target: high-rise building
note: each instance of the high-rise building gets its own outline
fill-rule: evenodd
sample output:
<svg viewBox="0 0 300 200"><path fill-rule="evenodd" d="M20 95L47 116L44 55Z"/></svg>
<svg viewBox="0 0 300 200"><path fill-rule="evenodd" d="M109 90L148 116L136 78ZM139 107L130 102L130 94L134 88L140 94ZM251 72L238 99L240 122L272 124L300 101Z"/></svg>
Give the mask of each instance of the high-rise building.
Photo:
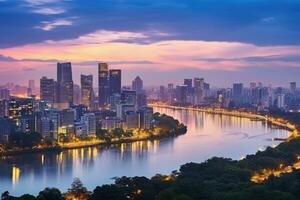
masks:
<svg viewBox="0 0 300 200"><path fill-rule="evenodd" d="M137 98L136 91L128 90L123 90L121 96L121 103L124 104L136 106L137 104Z"/></svg>
<svg viewBox="0 0 300 200"><path fill-rule="evenodd" d="M9 115L9 100L7 100L3 99L5 100L0 100L0 117L8 117Z"/></svg>
<svg viewBox="0 0 300 200"><path fill-rule="evenodd" d="M277 107L281 109L285 107L285 95L283 94L279 94L277 97Z"/></svg>
<svg viewBox="0 0 300 200"><path fill-rule="evenodd" d="M168 101L167 100L167 95L166 91L167 93L165 86L161 85L159 88L158 97L159 101L164 102Z"/></svg>
<svg viewBox="0 0 300 200"><path fill-rule="evenodd" d="M233 86L233 90L232 97L233 95L233 100L236 106L240 106L243 102L243 84L241 83L234 83Z"/></svg>
<svg viewBox="0 0 300 200"><path fill-rule="evenodd" d="M72 70L71 63L69 62L65 63L57 63L57 102L61 108L69 107L69 106L73 104L73 87Z"/></svg>
<svg viewBox="0 0 300 200"><path fill-rule="evenodd" d="M20 126L20 119L21 117L25 117L33 115L34 107L34 99L32 98L11 98L9 102L9 118L14 120L18 126L19 124Z"/></svg>
<svg viewBox="0 0 300 200"><path fill-rule="evenodd" d="M153 119L153 108L151 107L142 107L138 112L140 116L140 127L138 128L145 129L150 129Z"/></svg>
<svg viewBox="0 0 300 200"><path fill-rule="evenodd" d="M124 128L128 130L132 130L136 129L140 127L140 118L139 113L131 111L127 111L125 114L125 120L124 118L125 123Z"/></svg>
<svg viewBox="0 0 300 200"><path fill-rule="evenodd" d="M50 121L50 137L54 138L55 139L59 138L58 137L58 130L60 126L60 116L61 118L59 111L57 110L52 109L48 110L48 115L47 115Z"/></svg>
<svg viewBox="0 0 300 200"><path fill-rule="evenodd" d="M109 70L109 93L110 95L115 94L120 94L121 92L121 70L117 69L111 69L113 70Z"/></svg>
<svg viewBox="0 0 300 200"><path fill-rule="evenodd" d="M40 133L44 138L51 137L51 132L50 119L47 117L42 117L41 120L41 126L40 124L41 129L41 133Z"/></svg>
<svg viewBox="0 0 300 200"><path fill-rule="evenodd" d="M136 91L137 93L138 94L142 92L143 90L143 80L138 76L133 80L132 85L132 90Z"/></svg>
<svg viewBox="0 0 300 200"><path fill-rule="evenodd" d="M296 91L296 86L297 88L296 83L297 82L290 82L290 91L293 93L297 92Z"/></svg>
<svg viewBox="0 0 300 200"><path fill-rule="evenodd" d="M4 89L0 89L0 100L9 100L10 98L10 90L5 88Z"/></svg>
<svg viewBox="0 0 300 200"><path fill-rule="evenodd" d="M250 89L253 89L257 87L257 86L256 82L250 82Z"/></svg>
<svg viewBox="0 0 300 200"><path fill-rule="evenodd" d="M28 85L28 93L27 91L28 96L34 95L35 93L35 81L33 80L29 80Z"/></svg>
<svg viewBox="0 0 300 200"><path fill-rule="evenodd" d="M125 116L128 111L133 112L137 111L136 110L134 105L122 104L118 104L117 107L117 116L118 118L123 120L124 118L125 120Z"/></svg>
<svg viewBox="0 0 300 200"><path fill-rule="evenodd" d="M92 135L96 134L96 118L94 113L88 113L84 114L81 118L81 122L85 125L87 132L88 135Z"/></svg>
<svg viewBox="0 0 300 200"><path fill-rule="evenodd" d="M208 83L204 83L204 97L208 96L209 94L210 88L210 84Z"/></svg>
<svg viewBox="0 0 300 200"><path fill-rule="evenodd" d="M110 106L110 110L115 111L116 111L117 107L117 105L121 103L121 94L116 93L110 96L110 100L109 104Z"/></svg>
<svg viewBox="0 0 300 200"><path fill-rule="evenodd" d="M91 75L81 75L81 103L86 106L89 108L87 109L91 109L94 100L93 95L94 97L93 90L93 76Z"/></svg>
<svg viewBox="0 0 300 200"><path fill-rule="evenodd" d="M192 93L192 88L193 88L192 84L193 80L191 79L184 79L184 85L187 85L189 95L190 94Z"/></svg>
<svg viewBox="0 0 300 200"><path fill-rule="evenodd" d="M61 123L60 121L61 126L68 126L73 125L75 118L75 111L72 109L65 109L61 111Z"/></svg>
<svg viewBox="0 0 300 200"><path fill-rule="evenodd" d="M107 106L109 99L109 79L108 64L106 63L99 63L98 66L98 85L99 93L98 91L99 101L99 105L100 107L104 107Z"/></svg>
<svg viewBox="0 0 300 200"><path fill-rule="evenodd" d="M171 83L168 84L167 95L167 101L169 105L170 103L170 105L174 103L175 95L174 89L174 85Z"/></svg>
<svg viewBox="0 0 300 200"><path fill-rule="evenodd" d="M74 83L73 90L73 106L74 104L77 105L81 104L81 90L79 85L75 84Z"/></svg>
<svg viewBox="0 0 300 200"><path fill-rule="evenodd" d="M55 100L55 84L54 79L50 79L46 77L42 77L40 80L40 99L48 103L53 104Z"/></svg>
<svg viewBox="0 0 300 200"><path fill-rule="evenodd" d="M10 119L0 117L0 142L7 142L8 140L8 136L14 132L15 132L16 126L15 128L15 123Z"/></svg>
<svg viewBox="0 0 300 200"><path fill-rule="evenodd" d="M146 96L145 92L144 92L137 94L137 109L138 109L147 105L147 94Z"/></svg>
<svg viewBox="0 0 300 200"><path fill-rule="evenodd" d="M185 85L178 85L180 86L176 86L176 102L178 103L185 104L187 101L187 86Z"/></svg>
<svg viewBox="0 0 300 200"><path fill-rule="evenodd" d="M205 83L203 78L194 78L194 95L195 101L194 99L195 104L201 104L203 100L204 97Z"/></svg>

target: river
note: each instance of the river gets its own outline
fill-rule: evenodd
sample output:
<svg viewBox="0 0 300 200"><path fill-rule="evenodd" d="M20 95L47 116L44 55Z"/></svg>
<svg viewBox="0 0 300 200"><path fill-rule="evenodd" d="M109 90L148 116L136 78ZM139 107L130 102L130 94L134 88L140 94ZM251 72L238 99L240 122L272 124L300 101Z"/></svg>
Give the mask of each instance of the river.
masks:
<svg viewBox="0 0 300 200"><path fill-rule="evenodd" d="M79 177L88 189L92 190L98 185L112 183L114 177L129 176L145 176L150 177L158 173L167 174L174 170L178 170L180 165L190 162L202 162L214 156L239 159L249 154L253 154L259 150L263 150L268 146L276 146L280 142L272 140L275 138L287 138L289 131L277 127L273 127L266 123L261 121L255 121L245 118L217 115L200 112L168 109L164 108L155 108L155 112L165 113L172 116L187 125L188 129L187 134L174 138L165 139L157 141L150 141L136 142L129 144L123 144L106 147L96 147L76 149L58 153L30 154L4 158L0 160L0 192L8 191L14 195L18 195L28 193L35 195L46 187L56 187L65 192L69 187L74 177Z"/></svg>

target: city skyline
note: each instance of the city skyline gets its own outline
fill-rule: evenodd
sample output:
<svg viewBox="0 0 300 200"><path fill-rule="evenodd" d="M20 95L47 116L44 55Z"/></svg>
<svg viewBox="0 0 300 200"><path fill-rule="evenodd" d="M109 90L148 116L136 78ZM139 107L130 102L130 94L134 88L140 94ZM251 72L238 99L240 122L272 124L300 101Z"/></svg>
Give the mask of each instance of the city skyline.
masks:
<svg viewBox="0 0 300 200"><path fill-rule="evenodd" d="M144 76L145 85L153 85L152 77L157 77L156 83L160 85L190 77L195 74L208 80L216 86L231 85L230 81L241 82L262 81L276 86L283 85L287 86L289 81L297 81L300 72L299 63L300 52L299 25L294 21L299 15L296 9L300 7L299 2L291 1L229 1L225 3L221 2L201 1L183 1L167 0L162 3L145 0L141 2L134 0L118 2L110 2L96 1L88 3L81 0L66 1L50 0L25 0L15 1L1 0L0 5L0 11L3 15L0 24L3 28L0 32L4 37L0 38L0 72L1 84L11 81L25 85L24 80L16 77L26 77L37 80L44 75L55 78L54 69L57 62L72 62L74 73L74 82L80 83L80 74L92 73L96 75L97 71L94 66L99 62L107 62L115 68L126 70L123 75L125 84L130 84L136 75ZM98 12L98 8L103 8L105 12ZM136 13L136 9L144 11ZM178 23L170 23L173 19ZM250 11L255 8L255 12Z"/></svg>
<svg viewBox="0 0 300 200"><path fill-rule="evenodd" d="M0 0L0 185L1 200L96 200L100 199L115 200L165 200L186 199L213 200L300 199L300 194L297 187L300 183L300 45L300 0L134 0Z"/></svg>
<svg viewBox="0 0 300 200"><path fill-rule="evenodd" d="M166 85L170 83L181 85L183 80L195 78L205 79L209 81L212 88L230 88L235 83L241 83L247 86L254 82L259 83L259 82L264 84L264 86L273 87L278 87L289 88L291 82L296 82L300 79L296 78L294 79L288 78L279 82L275 84L270 82L268 78L261 74L257 74L257 77L261 76L261 79L243 78L240 77L235 79L231 78L232 79L225 80L227 84L219 84L214 81L216 79L222 79L224 82L224 74L216 73L212 71L201 74L195 74L193 70L184 69L160 73L155 74L155 76L158 80L163 79L163 81L154 81L153 83L153 78L149 76L149 72L145 71L139 74L134 71L136 70L127 69L123 70L122 67L116 67L108 63L100 62L95 62L94 66L88 70L84 71L78 71L74 70L74 66L73 62L59 62L54 64L54 67L51 72L51 76L42 73L40 77L33 78L33 76L29 75L23 79L20 79L20 81L12 81L10 78L8 81L0 80L0 87L6 87L7 84L12 84L30 89L32 89L28 85L30 81L34 81L35 84L34 87L36 89L40 87L40 79L44 77L49 79L53 79L57 78L57 74L56 70L57 66L61 63L69 63L72 65L71 72L74 86L76 85L81 86L81 75L90 75L94 77L98 77L99 69L99 64L103 63L108 65L110 67L109 74L113 71L118 71L122 73L121 85L127 86L131 86L133 80L137 77L142 77L143 81L146 82L145 87L158 87L161 85ZM98 84L99 82L98 78L93 78L93 87L94 89L98 88ZM178 78L172 78L172 74L182 74L183 70L187 75L183 75ZM169 78L164 78L164 73L167 73ZM236 76L228 72L227 76ZM205 74L209 74L206 77ZM277 75L280 77L280 74ZM294 75L297 77L297 74Z"/></svg>

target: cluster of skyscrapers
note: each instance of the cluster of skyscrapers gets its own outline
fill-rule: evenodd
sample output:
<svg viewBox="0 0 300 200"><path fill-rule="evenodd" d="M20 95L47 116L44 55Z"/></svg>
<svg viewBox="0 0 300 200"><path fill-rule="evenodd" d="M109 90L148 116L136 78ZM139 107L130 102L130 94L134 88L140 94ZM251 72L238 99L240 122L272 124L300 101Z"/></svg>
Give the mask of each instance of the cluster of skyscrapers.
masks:
<svg viewBox="0 0 300 200"><path fill-rule="evenodd" d="M173 105L188 105L211 106L215 106L227 108L248 108L260 111L260 110L279 109L289 111L296 111L300 110L300 93L295 82L290 82L290 88L265 86L260 82L251 82L249 87L244 87L244 83L234 83L231 88L210 88L209 84L205 82L203 78L195 78L193 79L184 79L183 84L175 86L171 83L166 86L160 86L157 92L157 97L154 99Z"/></svg>
<svg viewBox="0 0 300 200"><path fill-rule="evenodd" d="M182 85L176 85L175 87L173 83L168 83L167 87L163 86L160 86L158 93L158 97L159 101L166 102L170 104L188 104L197 105L204 104L205 102L205 98L210 95L209 94L210 90L210 86L209 84L205 82L203 78L196 78L192 79L184 79L184 81Z"/></svg>
<svg viewBox="0 0 300 200"><path fill-rule="evenodd" d="M92 74L81 74L80 79L80 86L73 83L72 66L70 62L57 64L57 79L42 77L40 80L40 98L34 97L37 91L34 81L30 79L27 89L27 97L16 97L10 94L12 89L22 91L25 89L21 86L15 86L9 83L0 88L0 139L7 139L8 135L14 132L20 132L25 133L36 132L41 133L43 137L49 137L58 140L62 138L91 135L96 134L97 130L104 129L111 130L117 128L122 128L126 130L141 129L147 129L151 128L153 116L153 109L147 106L147 98L151 100L156 100L167 103L171 105L186 105L209 106L229 108L245 108L259 111L273 109L280 109L286 111L300 111L300 92L295 82L291 82L289 88L265 86L261 83L251 82L249 87L245 87L243 83L234 83L231 88L211 88L209 84L202 78L184 79L182 85L175 85L171 83L166 86L161 86L157 89L149 88L146 93L143 85L143 81L138 75L132 82L131 87L122 87L122 71L119 69L110 69L108 63L98 63L98 76L96 81ZM98 82L98 86L94 87L94 82Z"/></svg>
<svg viewBox="0 0 300 200"><path fill-rule="evenodd" d="M232 88L222 89L217 91L218 102L221 106L226 107L237 107L252 108L256 110L262 110L277 109L293 111L298 111L300 107L300 94L296 86L296 82L290 82L290 87L288 88L279 87L265 86L260 82L251 82L249 87L245 87L243 83L234 83Z"/></svg>
<svg viewBox="0 0 300 200"><path fill-rule="evenodd" d="M36 132L40 133L44 138L49 137L58 140L68 137L94 135L100 129L105 129L109 130L117 128L122 128L126 130L141 129L150 129L153 115L153 109L147 106L147 99L145 91L143 89L143 80L139 77L133 80L132 87L122 87L122 77L120 69L109 69L108 63L98 63L98 86L96 92L93 86L93 75L89 74L80 76L81 87L74 84L72 74L72 65L69 63L57 63L57 81L51 78L43 77L40 80L40 99L36 98L34 94L34 82L29 80L28 94L28 98L22 98L11 96L9 89L3 88L0 91L0 137L5 139L10 134L14 132L20 132L25 133Z"/></svg>

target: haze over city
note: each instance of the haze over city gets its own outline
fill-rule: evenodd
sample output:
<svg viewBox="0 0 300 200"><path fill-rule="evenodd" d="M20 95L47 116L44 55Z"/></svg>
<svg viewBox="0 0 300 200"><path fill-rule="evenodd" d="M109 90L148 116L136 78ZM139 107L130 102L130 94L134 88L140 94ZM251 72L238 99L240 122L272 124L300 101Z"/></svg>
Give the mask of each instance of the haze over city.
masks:
<svg viewBox="0 0 300 200"><path fill-rule="evenodd" d="M289 81L297 80L299 72L300 50L299 23L298 23L300 3L296 1L241 1L231 0L224 2L214 1L166 0L162 2L146 0L114 1L110 0L104 1L62 0L22 0L18 1L0 0L0 7L1 16L0 21L0 84L10 81L21 84L27 84L27 80L18 78L23 77L37 80L46 73L50 77L55 77L56 61L71 61L73 65L74 81L79 84L80 73L97 73L96 62L108 62L115 68L126 69L123 80L124 84L130 84L132 79L138 74L142 76L146 85L157 85L172 82L179 83L181 79L197 75L205 78L214 86L230 86L232 81L247 83L254 81L260 81L277 86L288 86Z"/></svg>

